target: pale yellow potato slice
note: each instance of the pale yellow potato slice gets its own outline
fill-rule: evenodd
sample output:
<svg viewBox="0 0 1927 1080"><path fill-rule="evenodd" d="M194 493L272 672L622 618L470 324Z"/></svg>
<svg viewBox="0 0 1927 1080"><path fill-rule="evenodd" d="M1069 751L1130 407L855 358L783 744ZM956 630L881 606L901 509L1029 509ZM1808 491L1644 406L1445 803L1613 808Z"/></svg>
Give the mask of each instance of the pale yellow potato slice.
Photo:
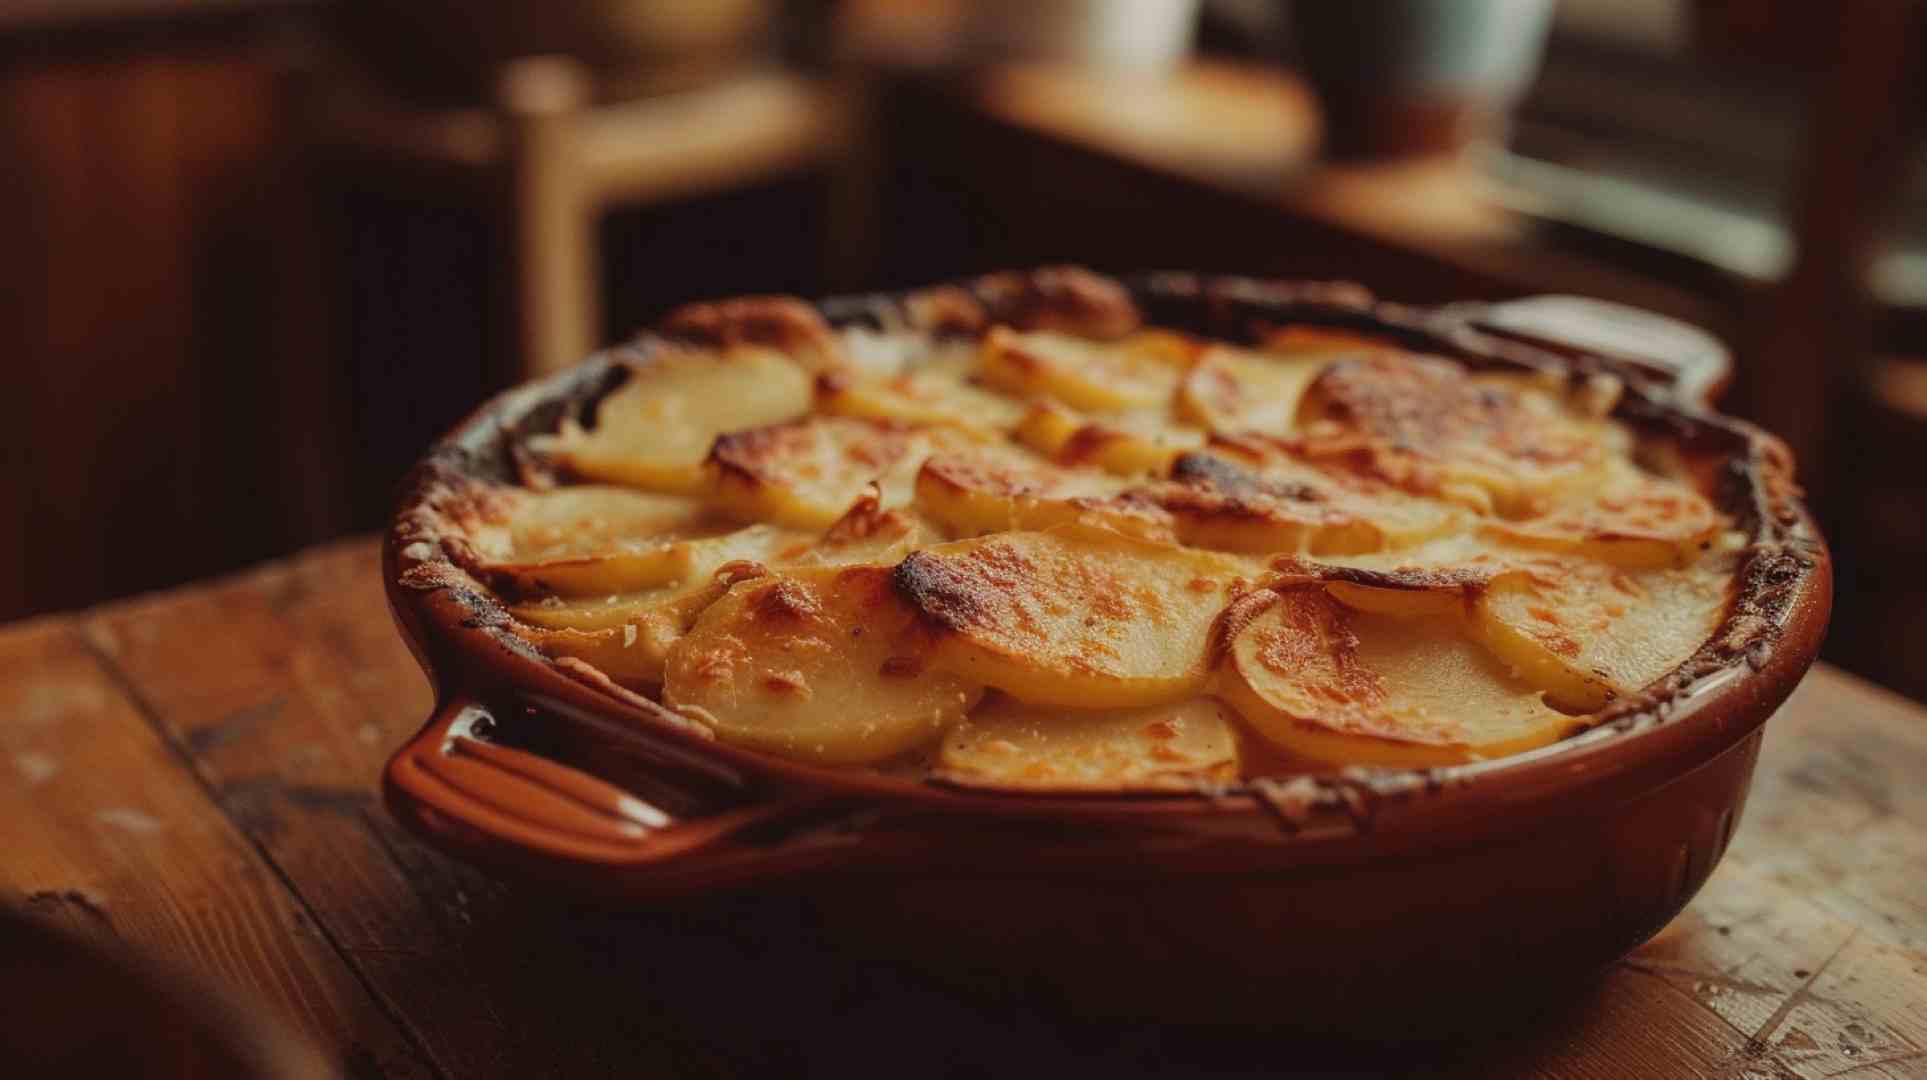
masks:
<svg viewBox="0 0 1927 1080"><path fill-rule="evenodd" d="M1170 403L1193 353L1170 334L1147 334L1105 343L1048 331L1021 333L1005 327L993 327L980 342L978 375L985 384L1023 398L1053 399L1078 410L1105 413L1166 406Z"/></svg>
<svg viewBox="0 0 1927 1080"><path fill-rule="evenodd" d="M675 610L666 609L639 614L620 627L589 631L570 629L530 629L525 635L551 657L572 657L591 664L617 683L635 689L649 689L660 685L669 647L679 640L687 628Z"/></svg>
<svg viewBox="0 0 1927 1080"><path fill-rule="evenodd" d="M981 684L927 664L932 633L893 588L889 567L858 566L834 569L799 570L744 582L705 610L691 630L668 651L663 684L663 703L710 727L720 740L805 760L839 764L876 763L933 741L968 712L982 695Z"/></svg>
<svg viewBox="0 0 1927 1080"><path fill-rule="evenodd" d="M971 785L1059 790L1191 790L1201 783L1227 782L1238 776L1239 746L1228 708L1214 699L1202 698L1138 709L1086 710L1031 706L1000 696L976 709L944 738L935 767L946 780Z"/></svg>
<svg viewBox="0 0 1927 1080"><path fill-rule="evenodd" d="M681 569L675 578L656 587L635 591L582 596L557 596L520 602L509 608L517 619L532 625L556 629L595 631L616 629L678 604L708 589L719 572L746 565L766 565L785 552L806 549L809 537L767 525L754 525L725 534L677 542L671 545Z"/></svg>
<svg viewBox="0 0 1927 1080"><path fill-rule="evenodd" d="M1126 485L1121 479L1093 470L1066 469L1051 465L1020 449L1006 446L988 446L932 456L919 471L915 487L917 509L956 535L967 536L1014 530L1035 530L1081 520L1100 523L1139 537L1170 539L1169 518L1155 508L1116 498Z"/></svg>
<svg viewBox="0 0 1927 1080"><path fill-rule="evenodd" d="M897 421L912 425L947 425L989 437L998 437L1015 427L1027 409L1023 402L973 383L974 357L969 351L951 351L913 365L901 374L885 378L826 377L817 382L816 407L825 414Z"/></svg>
<svg viewBox="0 0 1927 1080"><path fill-rule="evenodd" d="M1228 556L1137 540L1112 531L1079 524L1038 532L1017 532L941 545L913 553L898 566L896 579L902 592L940 634L934 657L936 664L1031 704L1097 708L1143 706L1179 700L1197 693L1206 678L1206 645L1215 616L1254 573L1248 563Z"/></svg>
<svg viewBox="0 0 1927 1080"><path fill-rule="evenodd" d="M705 483L703 464L716 437L727 432L790 420L810 411L813 379L802 367L774 351L756 347L739 347L721 351L672 351L655 355L597 405L594 425L586 429L568 420L557 434L532 440L530 445L585 477L657 491L687 493L699 491Z"/></svg>
<svg viewBox="0 0 1927 1080"><path fill-rule="evenodd" d="M1118 475L1143 477L1164 475L1179 456L1205 446L1206 434L1203 430L1174 422L1163 409L1113 414L1094 420L1056 402L1044 401L1033 404L1014 430L1018 440L1056 462L1065 465L1095 465Z"/></svg>
<svg viewBox="0 0 1927 1080"><path fill-rule="evenodd" d="M893 422L853 418L814 416L799 421L733 432L717 438L709 456L717 508L738 519L770 522L798 529L826 529L851 509L872 482L907 493L919 465L930 449L930 437Z"/></svg>
<svg viewBox="0 0 1927 1080"><path fill-rule="evenodd" d="M572 595L601 595L647 589L675 579L686 571L685 561L675 542L711 529L700 500L602 485L579 485L540 491L515 491L512 496L507 527L499 531L501 542L484 554L485 570L514 582L516 589Z"/></svg>
<svg viewBox="0 0 1927 1080"><path fill-rule="evenodd" d="M1548 707L1538 693L1466 636L1461 619L1449 616L1401 617L1351 612L1315 584L1248 595L1227 615L1223 662L1217 690L1262 736L1289 752L1332 764L1423 767L1512 754L1554 741L1575 728L1575 719Z"/></svg>
<svg viewBox="0 0 1927 1080"><path fill-rule="evenodd" d="M1571 557L1497 577L1473 608L1473 627L1493 654L1546 693L1547 702L1570 712L1587 713L1602 709L1617 696L1635 692L1683 662L1712 635L1728 608L1732 576L1731 557L1716 555L1691 568L1634 572Z"/></svg>
<svg viewBox="0 0 1927 1080"><path fill-rule="evenodd" d="M1326 365L1326 357L1275 356L1224 346L1207 347L1197 362L1186 372L1177 396L1178 417L1222 436L1254 432L1282 436L1293 432L1302 396Z"/></svg>
<svg viewBox="0 0 1927 1080"><path fill-rule="evenodd" d="M1492 521L1484 527L1494 535L1519 545L1586 556L1628 569L1680 568L1693 562L1727 523L1708 499L1680 481L1650 474L1627 461L1615 460L1608 464L1605 478L1597 488L1582 489L1574 497L1556 500L1546 512L1532 518Z"/></svg>

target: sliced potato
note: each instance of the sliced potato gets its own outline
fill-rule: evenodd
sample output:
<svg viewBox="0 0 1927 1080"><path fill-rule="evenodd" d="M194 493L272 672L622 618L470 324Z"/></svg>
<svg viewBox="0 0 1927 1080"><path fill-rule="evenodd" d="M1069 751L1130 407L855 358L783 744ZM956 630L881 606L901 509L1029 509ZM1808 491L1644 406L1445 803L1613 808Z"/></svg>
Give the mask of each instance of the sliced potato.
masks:
<svg viewBox="0 0 1927 1080"><path fill-rule="evenodd" d="M681 568L676 577L656 587L636 591L578 596L558 596L518 603L510 611L524 623L548 628L587 631L616 629L683 602L711 587L718 572L739 564L768 564L784 551L801 547L808 540L803 535L760 524L721 535L677 542L671 546Z"/></svg>
<svg viewBox="0 0 1927 1080"><path fill-rule="evenodd" d="M628 380L598 403L593 427L585 429L569 420L557 434L532 440L532 446L586 477L657 491L690 493L704 484L703 463L716 437L727 432L794 419L810 410L812 376L778 352L756 347L739 347L720 352L678 351L661 353L636 368Z"/></svg>
<svg viewBox="0 0 1927 1080"><path fill-rule="evenodd" d="M1520 520L1498 520L1485 525L1493 534L1520 545L1587 556L1627 569L1648 569L1685 566L1694 560L1726 523L1709 500L1681 482L1645 472L1629 462L1616 460L1608 464L1606 478L1596 490L1583 490L1575 497L1557 500L1545 514Z"/></svg>
<svg viewBox="0 0 1927 1080"><path fill-rule="evenodd" d="M1139 709L1087 710L1029 706L1001 696L975 710L945 738L936 764L940 776L959 783L1004 787L1034 787L1055 790L1189 790L1200 781L1221 782L1237 778L1239 744L1226 706L1208 697Z"/></svg>
<svg viewBox="0 0 1927 1080"><path fill-rule="evenodd" d="M986 384L1020 397L1054 399L1078 410L1104 413L1147 408L1164 408L1169 404L1192 354L1171 334L1138 335L1113 342L1101 342L1048 331L1022 333L995 326L981 340L978 374Z"/></svg>
<svg viewBox="0 0 1927 1080"><path fill-rule="evenodd" d="M889 567L858 566L792 572L743 582L703 612L692 629L668 651L663 684L663 703L711 727L720 740L818 762L848 764L881 761L935 740L981 698L981 685L927 665L931 634L893 588Z"/></svg>
<svg viewBox="0 0 1927 1080"><path fill-rule="evenodd" d="M913 425L945 425L995 438L1014 428L1027 410L1023 402L977 385L971 378L976 362L968 351L960 351L927 360L894 377L875 379L831 378L818 381L817 406L823 412L834 415L890 420Z"/></svg>
<svg viewBox="0 0 1927 1080"><path fill-rule="evenodd" d="M1358 478L1324 472L1281 456L1256 469L1215 454L1185 454L1173 462L1170 481L1132 489L1131 497L1159 506L1175 518L1178 535L1185 543L1222 550L1260 553L1352 554L1406 546L1449 530L1461 515L1441 503L1419 499Z"/></svg>
<svg viewBox="0 0 1927 1080"><path fill-rule="evenodd" d="M1122 476L1163 476L1179 456L1204 446L1207 434L1201 429L1175 423L1161 410L1114 414L1095 421L1058 403L1048 401L1033 403L1014 431L1019 440L1057 463L1068 465L1091 464Z"/></svg>
<svg viewBox="0 0 1927 1080"><path fill-rule="evenodd" d="M1549 703L1576 714L1597 711L1619 695L1636 691L1686 660L1714 632L1726 610L1731 590L1731 560L1721 557L1691 568L1632 572L1580 559L1565 559L1497 577L1474 607L1474 628L1489 649L1527 681L1544 690Z"/></svg>
<svg viewBox="0 0 1927 1080"><path fill-rule="evenodd" d="M1251 432L1284 436L1294 429L1302 396L1326 364L1323 357L1297 358L1267 355L1225 346L1209 346L1185 375L1177 397L1178 415L1185 420L1223 436Z"/></svg>
<svg viewBox="0 0 1927 1080"><path fill-rule="evenodd" d="M529 639L551 657L572 657L591 664L615 682L634 689L653 688L661 683L668 650L688 629L676 611L667 609L641 613L619 627L599 630L535 629L528 632Z"/></svg>
<svg viewBox="0 0 1927 1080"><path fill-rule="evenodd" d="M1205 678L1205 648L1212 623L1229 599L1247 584L1252 567L1228 556L1142 541L1087 525L1071 525L1041 532L1017 532L941 545L911 554L896 570L899 589L941 634L934 655L937 664L1031 704L1097 708L1141 706L1179 700L1197 692Z"/></svg>
<svg viewBox="0 0 1927 1080"><path fill-rule="evenodd" d="M935 523L911 509L884 509L879 486L873 483L844 516L821 537L778 553L777 562L784 566L838 566L868 563L893 565L914 550L941 541L945 538Z"/></svg>
<svg viewBox="0 0 1927 1080"><path fill-rule="evenodd" d="M1403 573L1382 573L1333 571L1325 580L1325 591L1346 606L1360 612L1403 617L1419 617L1443 615L1463 615L1467 606L1479 596L1490 579L1475 573L1432 570L1422 570Z"/></svg>
<svg viewBox="0 0 1927 1080"><path fill-rule="evenodd" d="M717 438L709 456L718 507L734 517L804 529L826 529L851 509L871 483L907 489L930 445L927 436L892 422L851 418L814 416L799 421L732 432Z"/></svg>
<svg viewBox="0 0 1927 1080"><path fill-rule="evenodd" d="M1473 376L1456 363L1440 358L1386 352L1343 359L1326 368L1306 392L1298 448L1313 460L1362 470L1413 492L1438 495L1480 511L1516 516L1536 511L1539 501L1559 492L1594 486L1617 443L1611 424L1570 415L1560 400L1525 377Z"/></svg>
<svg viewBox="0 0 1927 1080"><path fill-rule="evenodd" d="M1351 612L1315 584L1249 594L1227 615L1223 665L1218 690L1260 734L1288 751L1328 763L1421 767L1511 754L1554 741L1575 727L1574 719L1545 705L1535 688L1518 679L1466 636L1460 620L1451 616L1399 617Z"/></svg>
<svg viewBox="0 0 1927 1080"><path fill-rule="evenodd" d="M509 519L493 549L482 553L485 571L512 582L522 592L553 592L571 595L600 595L650 588L677 578L685 570L675 542L713 529L701 501L683 496L663 495L604 485L579 485L540 491L516 490L509 501Z"/></svg>
<svg viewBox="0 0 1927 1080"><path fill-rule="evenodd" d="M690 497L641 492L621 487L590 484L520 492L509 526L510 551L515 562L534 563L650 548L699 522L703 515L703 503Z"/></svg>
<svg viewBox="0 0 1927 1080"><path fill-rule="evenodd" d="M1104 524L1133 535L1169 539L1169 518L1152 507L1116 498L1125 483L1101 472L1058 468L1014 447L989 446L934 456L924 463L916 482L916 507L957 535L968 536L1001 531L1039 529L1081 520Z"/></svg>

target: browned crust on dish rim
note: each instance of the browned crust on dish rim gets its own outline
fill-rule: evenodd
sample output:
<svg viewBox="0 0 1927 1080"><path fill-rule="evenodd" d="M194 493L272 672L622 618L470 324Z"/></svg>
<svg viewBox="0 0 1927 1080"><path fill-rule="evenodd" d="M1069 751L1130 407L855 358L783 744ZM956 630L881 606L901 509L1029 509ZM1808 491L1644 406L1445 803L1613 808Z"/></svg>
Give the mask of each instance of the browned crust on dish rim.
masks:
<svg viewBox="0 0 1927 1080"><path fill-rule="evenodd" d="M1438 810L1453 792L1502 787L1507 805L1584 778L1637 771L1688 753L1709 758L1758 725L1797 682L1817 653L1831 599L1830 557L1798 494L1785 445L1759 429L1683 397L1649 366L1578 350L1558 352L1480 328L1477 304L1427 310L1376 301L1359 286L1160 274L1122 284L1072 267L1005 273L899 295L834 299L812 307L777 298L705 305L559 376L510 391L484 406L435 447L409 475L383 552L392 605L411 645L442 691L554 703L623 718L658 757L750 791L802 793L1008 813L1137 818L1144 814L1258 812L1295 833L1325 825L1363 829L1421 797ZM963 790L871 772L809 765L706 740L683 718L635 694L617 694L557 665L515 634L507 610L481 585L479 561L464 537L488 508L491 483L543 481L542 468L523 448L522 437L554 428L564 415L590 418L593 404L659 349L674 342L819 341L811 310L828 326L862 325L942 336L975 334L996 322L1113 338L1147 323L1248 341L1284 325L1304 324L1376 335L1478 368L1535 372L1579 386L1607 374L1626 384L1613 415L1641 430L1719 451L1724 461L1719 502L1748 537L1729 614L1710 639L1674 671L1611 705L1591 728L1545 748L1491 761L1424 769L1346 768L1326 773L1207 786L1183 793L1099 794L975 788Z"/></svg>

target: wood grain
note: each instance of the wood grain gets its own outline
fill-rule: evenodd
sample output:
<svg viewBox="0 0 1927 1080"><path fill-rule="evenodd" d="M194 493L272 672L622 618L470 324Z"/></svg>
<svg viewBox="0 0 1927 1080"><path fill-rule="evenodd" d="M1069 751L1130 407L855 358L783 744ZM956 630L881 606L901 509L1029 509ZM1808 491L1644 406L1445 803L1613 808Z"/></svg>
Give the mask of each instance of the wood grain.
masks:
<svg viewBox="0 0 1927 1080"><path fill-rule="evenodd" d="M327 1047L339 1058L390 1076L425 1075L426 1063L366 993L340 956L317 934L309 914L200 788L66 622L42 621L0 632L0 747L7 759L0 773L0 820L5 820L5 855L0 860L0 903L106 945L118 944L217 979Z"/></svg>
<svg viewBox="0 0 1927 1080"><path fill-rule="evenodd" d="M1270 1076L1281 1062L1332 1073L1559 1077L1927 1076L1927 899L1917 880L1927 852L1927 711L1826 668L1817 669L1770 726L1750 807L1727 858L1686 913L1626 961L1530 1015L1495 1016L1490 1029L1441 1046L1365 1047L1284 1040L1275 1032L1100 1025L1027 986L959 999L926 974L822 936L807 898L776 892L631 913L583 909L491 881L420 846L386 819L374 794L380 763L426 715L430 695L384 611L373 542L356 539L230 578L0 635L0 745L23 780L0 788L0 807L16 820L0 871L10 888L106 897L115 928L139 946L213 970L341 1047L381 1045L384 1069L415 1066L385 1009L443 1075L868 1072L883 1060L966 1074L1022 1063L1023 1071L1136 1075L1166 1070ZM100 814L108 800L170 825L157 842L178 843L175 821L198 821L195 843L148 854L129 844L144 818ZM26 781L57 757L60 769L113 778L81 798ZM90 737L48 743L41 718L50 713L88 717ZM82 927L93 918L82 903L39 902ZM312 914L319 933L306 933L291 911ZM247 950L209 948L246 934Z"/></svg>

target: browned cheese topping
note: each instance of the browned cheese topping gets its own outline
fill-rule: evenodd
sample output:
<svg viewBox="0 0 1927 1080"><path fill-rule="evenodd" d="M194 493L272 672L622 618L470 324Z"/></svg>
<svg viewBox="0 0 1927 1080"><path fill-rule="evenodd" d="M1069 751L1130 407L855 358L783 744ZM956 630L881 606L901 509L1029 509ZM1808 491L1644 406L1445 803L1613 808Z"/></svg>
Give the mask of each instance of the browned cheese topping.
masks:
<svg viewBox="0 0 1927 1080"><path fill-rule="evenodd" d="M1368 336L1314 326L1270 327L1250 342L1211 341L1144 325L1126 294L1102 279L1073 274L991 279L977 293L931 292L916 300L931 331L831 327L806 304L779 299L733 301L679 311L608 393L523 448L554 485L494 489L464 531L464 557L510 608L515 632L552 657L586 664L732 743L817 763L909 770L955 785L1028 790L1177 790L1229 782L1257 768L1430 765L1502 756L1556 741L1676 667L1706 641L1725 614L1742 538L1704 492L1609 411L1618 386L1596 378L1579 393L1547 375L1480 370Z"/></svg>

